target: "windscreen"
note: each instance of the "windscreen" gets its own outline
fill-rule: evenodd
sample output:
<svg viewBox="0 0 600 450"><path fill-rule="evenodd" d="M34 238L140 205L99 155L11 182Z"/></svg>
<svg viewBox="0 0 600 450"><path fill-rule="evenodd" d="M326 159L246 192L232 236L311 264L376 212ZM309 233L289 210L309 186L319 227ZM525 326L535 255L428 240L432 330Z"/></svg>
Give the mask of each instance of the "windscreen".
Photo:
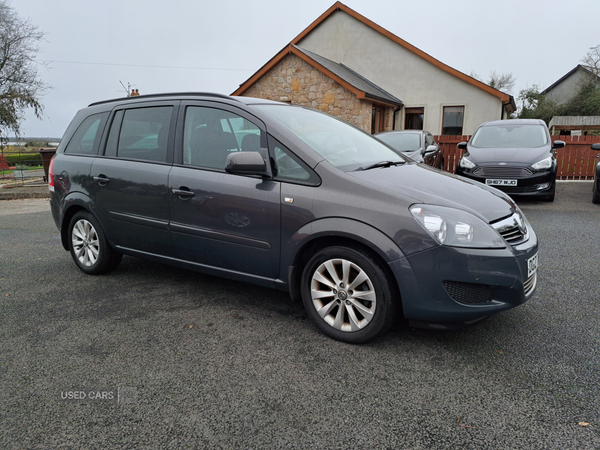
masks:
<svg viewBox="0 0 600 450"><path fill-rule="evenodd" d="M528 125L502 124L501 125L485 126L479 128L471 140L470 145L474 147L485 148L534 148L543 146L548 144L548 135L545 127L541 125L529 124Z"/></svg>
<svg viewBox="0 0 600 450"><path fill-rule="evenodd" d="M403 152L411 152L419 150L421 147L420 139L420 135L416 133L386 133L375 136L380 140L384 142L392 147L397 150Z"/></svg>
<svg viewBox="0 0 600 450"><path fill-rule="evenodd" d="M384 161L399 162L406 161L399 153L395 152L370 135L333 116L313 110L300 107L291 107L287 105L255 105L254 107L266 114L304 142L331 164L344 171L353 171L367 165Z"/></svg>

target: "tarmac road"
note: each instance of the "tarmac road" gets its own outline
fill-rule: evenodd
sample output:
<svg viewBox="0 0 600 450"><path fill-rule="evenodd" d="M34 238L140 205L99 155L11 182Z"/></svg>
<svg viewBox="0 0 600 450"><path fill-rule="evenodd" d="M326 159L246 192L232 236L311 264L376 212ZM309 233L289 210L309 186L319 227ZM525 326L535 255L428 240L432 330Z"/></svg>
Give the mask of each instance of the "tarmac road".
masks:
<svg viewBox="0 0 600 450"><path fill-rule="evenodd" d="M46 200L0 201L0 449L173 449L194 448L267 449L600 449L600 267L600 205L591 204L591 183L559 183L555 202L518 201L541 240L538 291L530 302L462 331L437 332L406 329L400 324L376 341L357 347L325 338L308 319L300 304L292 304L284 293L129 258L112 274L95 277L81 273L61 246Z"/></svg>

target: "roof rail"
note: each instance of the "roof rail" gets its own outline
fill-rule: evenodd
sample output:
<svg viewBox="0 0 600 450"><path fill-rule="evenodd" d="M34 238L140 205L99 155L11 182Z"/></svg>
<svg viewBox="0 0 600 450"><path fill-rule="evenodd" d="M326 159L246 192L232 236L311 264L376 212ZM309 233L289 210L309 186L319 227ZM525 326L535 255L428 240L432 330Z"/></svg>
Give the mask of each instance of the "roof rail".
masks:
<svg viewBox="0 0 600 450"><path fill-rule="evenodd" d="M229 100L240 101L233 97L222 94L217 93L201 92L183 92L181 93L162 93L156 94L140 95L128 97L117 98L113 99L100 101L92 103L88 105L89 107L103 104L108 103L120 101L131 101L139 99L144 99L159 98L181 96L213 97L229 99Z"/></svg>

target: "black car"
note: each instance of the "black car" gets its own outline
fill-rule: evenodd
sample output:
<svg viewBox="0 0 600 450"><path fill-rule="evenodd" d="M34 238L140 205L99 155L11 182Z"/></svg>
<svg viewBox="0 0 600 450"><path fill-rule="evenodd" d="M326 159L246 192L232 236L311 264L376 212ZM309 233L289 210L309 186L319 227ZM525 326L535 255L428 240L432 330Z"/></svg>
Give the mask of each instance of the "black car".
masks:
<svg viewBox="0 0 600 450"><path fill-rule="evenodd" d="M401 131L395 131L381 132L373 135L378 139L412 159L418 162L424 163L430 166L443 170L444 164L443 154L438 144L436 143L433 135L427 131L419 130L403 130Z"/></svg>
<svg viewBox="0 0 600 450"><path fill-rule="evenodd" d="M592 202L595 203L600 203L600 159L597 164L595 169L593 189ZM600 151L600 143L595 143L597 144L592 144L591 149L593 150ZM600 158L600 154L596 154L596 158Z"/></svg>
<svg viewBox="0 0 600 450"><path fill-rule="evenodd" d="M492 314L521 304L532 297L537 282L538 244L536 235L517 205L504 192L445 173L405 158L367 133L329 115L311 109L259 99L200 93L139 96L95 103L77 113L66 132L51 163L49 179L51 209L64 246L82 272L97 275L116 269L124 255L145 258L202 272L288 291L293 299L302 300L310 318L329 336L348 342L362 343L387 329L400 314L415 326L445 328L476 322Z"/></svg>
<svg viewBox="0 0 600 450"><path fill-rule="evenodd" d="M511 195L538 196L552 202L555 197L555 187L557 168L555 149L564 147L565 142L558 140L553 144L546 125L543 121L532 119L514 119L489 122L480 125L468 142L459 142L458 147L466 151L458 163L456 173L501 190Z"/></svg>

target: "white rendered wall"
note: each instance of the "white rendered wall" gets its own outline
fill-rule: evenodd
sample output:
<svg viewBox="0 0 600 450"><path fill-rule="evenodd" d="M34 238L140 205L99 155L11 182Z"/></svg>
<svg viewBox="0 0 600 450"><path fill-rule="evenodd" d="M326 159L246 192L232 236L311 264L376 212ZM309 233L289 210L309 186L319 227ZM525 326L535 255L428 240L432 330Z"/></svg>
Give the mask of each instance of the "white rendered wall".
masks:
<svg viewBox="0 0 600 450"><path fill-rule="evenodd" d="M502 104L500 99L440 69L342 11L338 10L334 13L298 43L299 47L304 48L336 62L344 64L403 101L405 107L424 107L424 129L434 134L442 134L443 106L465 106L465 113L463 127L463 134L472 134L480 123L502 119ZM396 129L402 129L404 125L404 114L398 113Z"/></svg>

